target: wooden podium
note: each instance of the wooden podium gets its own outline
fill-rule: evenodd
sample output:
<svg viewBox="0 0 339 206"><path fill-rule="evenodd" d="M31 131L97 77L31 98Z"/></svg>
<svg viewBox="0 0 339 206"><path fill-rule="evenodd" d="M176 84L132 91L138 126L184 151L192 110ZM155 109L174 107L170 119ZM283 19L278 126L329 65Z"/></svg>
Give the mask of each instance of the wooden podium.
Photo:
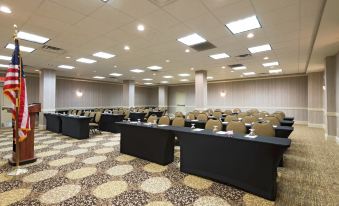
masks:
<svg viewBox="0 0 339 206"><path fill-rule="evenodd" d="M20 159L19 165L23 165L35 162L37 159L34 154L34 136L35 124L37 113L41 112L41 104L39 103L35 103L28 106L28 109L30 117L30 122L31 130L29 133L27 138L22 142L20 142L20 149L19 154L20 156L19 161ZM17 165L16 164L16 146L13 140L13 152L12 157L13 158L9 159L9 164L13 166ZM13 130L13 138L14 136L14 128Z"/></svg>

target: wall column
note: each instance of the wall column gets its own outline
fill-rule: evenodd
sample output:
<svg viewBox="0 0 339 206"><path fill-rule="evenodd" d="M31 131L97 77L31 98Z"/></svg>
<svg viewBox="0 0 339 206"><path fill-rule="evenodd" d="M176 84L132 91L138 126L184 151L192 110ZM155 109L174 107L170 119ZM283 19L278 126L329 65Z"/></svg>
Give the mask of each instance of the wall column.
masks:
<svg viewBox="0 0 339 206"><path fill-rule="evenodd" d="M167 108L168 106L168 86L162 85L158 87L158 105L159 107L163 107Z"/></svg>
<svg viewBox="0 0 339 206"><path fill-rule="evenodd" d="M41 112L39 116L39 128L45 128L45 122L44 113L55 112L56 106L56 74L55 70L47 69L41 69L40 73L39 86L39 100L41 104Z"/></svg>
<svg viewBox="0 0 339 206"><path fill-rule="evenodd" d="M133 80L123 80L123 107L128 107L128 108L136 106L134 105L135 103L135 81Z"/></svg>
<svg viewBox="0 0 339 206"><path fill-rule="evenodd" d="M308 76L308 126L313 127L325 128L324 127L324 122L323 101L323 94L324 76L323 72L319 72L315 73L309 73Z"/></svg>
<svg viewBox="0 0 339 206"><path fill-rule="evenodd" d="M200 70L195 72L195 103L196 109L201 110L205 110L207 105L207 71L205 70Z"/></svg>
<svg viewBox="0 0 339 206"><path fill-rule="evenodd" d="M337 80L336 76L338 72L336 72L339 62L336 57L337 56L328 56L330 57L326 57L326 68L325 72L326 92L326 106L325 104L326 120L327 124L326 125L326 136L328 137L332 137L332 138L337 136L337 121L336 98L337 100L336 94L338 91L336 93L336 78ZM338 82L339 84L339 80L338 78Z"/></svg>

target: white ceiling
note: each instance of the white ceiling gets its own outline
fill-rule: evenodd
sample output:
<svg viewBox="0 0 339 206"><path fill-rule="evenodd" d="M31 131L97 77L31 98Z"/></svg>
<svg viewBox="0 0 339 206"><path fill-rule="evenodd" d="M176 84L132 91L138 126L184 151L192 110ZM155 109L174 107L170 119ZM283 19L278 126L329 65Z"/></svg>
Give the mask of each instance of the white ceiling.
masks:
<svg viewBox="0 0 339 206"><path fill-rule="evenodd" d="M168 80L172 83L180 83L178 73L190 73L189 81L194 81L194 70L208 70L208 76L213 76L215 80L232 79L241 78L241 71L232 72L226 65L240 63L247 65L247 70L259 73L268 73L268 68L263 68L262 63L272 61L279 61L283 74L305 73L307 61L311 50L312 36L315 31L324 0L169 0L169 4L162 7L151 2L165 2L165 0L111 0L107 3L97 0L0 0L0 5L6 5L12 9L12 14L0 13L0 55L11 55L12 51L4 48L6 44L12 41L13 29L13 24L17 24L20 30L44 36L52 39L45 44L65 49L65 54L54 54L41 50L42 45L21 40L21 45L37 48L33 53L23 53L24 64L31 65L26 69L31 72L37 69L48 68L55 69L58 75L63 76L90 79L96 75L108 77L110 73L115 72L124 74L118 81L125 79L135 79L139 84L143 84L142 78L153 78L155 84L159 83L164 75L171 75L176 78ZM251 39L246 38L247 32L236 35L230 33L224 24L256 14L263 28L250 31L256 35ZM190 53L185 53L186 46L175 39L196 32L218 48L196 53L192 48ZM272 51L259 53L245 59L237 59L235 55L248 53L247 48L267 43L272 46ZM158 65L164 68L155 75L150 71L140 74L130 73L130 68L145 68L154 65ZM117 56L107 60L93 57L92 54L99 51L112 53ZM209 55L226 51L231 57L223 60L212 60ZM97 63L88 65L74 61L81 57L96 59ZM72 70L67 70L56 68L62 64L71 65L77 67ZM145 25L145 32L137 31L136 27L140 23ZM123 49L124 45L129 45L131 50L127 52ZM116 81L107 78L102 81ZM262 60L267 55L270 60ZM168 58L171 63L165 63ZM73 57L66 60L66 56Z"/></svg>

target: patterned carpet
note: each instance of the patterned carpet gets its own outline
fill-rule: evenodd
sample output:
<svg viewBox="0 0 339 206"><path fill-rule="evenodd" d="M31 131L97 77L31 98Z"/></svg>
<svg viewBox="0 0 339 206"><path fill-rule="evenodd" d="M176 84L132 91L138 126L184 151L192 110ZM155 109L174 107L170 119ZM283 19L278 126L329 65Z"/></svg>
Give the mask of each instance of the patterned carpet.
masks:
<svg viewBox="0 0 339 206"><path fill-rule="evenodd" d="M119 153L119 142L120 138L118 134L105 133L92 137L87 140L77 140L64 136L46 131L37 131L36 136L36 156L40 159L35 163L27 166L30 172L20 177L10 177L5 174L12 169L8 166L6 159L10 157L12 148L11 141L11 130L2 130L0 136L0 205L87 205L141 205L156 206L179 205L214 205L218 206L225 205L335 205L339 202L338 179L339 174L338 153L339 146L332 141L325 141L323 131L319 129L311 129L297 125L292 135L293 142L285 157L285 167L279 169L278 188L278 193L276 202L269 201L228 186L180 172L179 167L180 148L175 148L175 161L167 166L162 166L130 156Z"/></svg>

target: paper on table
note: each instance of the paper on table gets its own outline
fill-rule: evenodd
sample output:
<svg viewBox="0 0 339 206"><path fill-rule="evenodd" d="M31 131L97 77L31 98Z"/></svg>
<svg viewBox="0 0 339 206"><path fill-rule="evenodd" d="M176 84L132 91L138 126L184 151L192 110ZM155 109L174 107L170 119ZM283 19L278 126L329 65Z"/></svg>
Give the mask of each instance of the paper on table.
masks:
<svg viewBox="0 0 339 206"><path fill-rule="evenodd" d="M136 122L138 121L132 121L129 123L134 124L138 123Z"/></svg>
<svg viewBox="0 0 339 206"><path fill-rule="evenodd" d="M165 124L161 124L157 126L162 127L169 126Z"/></svg>
<svg viewBox="0 0 339 206"><path fill-rule="evenodd" d="M191 131L201 131L205 130L200 128L196 128Z"/></svg>
<svg viewBox="0 0 339 206"><path fill-rule="evenodd" d="M246 126L251 126L253 124L249 123L245 123Z"/></svg>
<svg viewBox="0 0 339 206"><path fill-rule="evenodd" d="M249 135L245 135L245 137L250 138L255 138L259 136L257 135L252 136L248 134Z"/></svg>
<svg viewBox="0 0 339 206"><path fill-rule="evenodd" d="M228 124L228 122L222 122L222 124Z"/></svg>
<svg viewBox="0 0 339 206"><path fill-rule="evenodd" d="M228 132L223 131L220 131L216 132L216 134L226 134Z"/></svg>
<svg viewBox="0 0 339 206"><path fill-rule="evenodd" d="M196 122L199 120L194 119L190 121Z"/></svg>
<svg viewBox="0 0 339 206"><path fill-rule="evenodd" d="M277 125L273 125L273 128L277 128Z"/></svg>

